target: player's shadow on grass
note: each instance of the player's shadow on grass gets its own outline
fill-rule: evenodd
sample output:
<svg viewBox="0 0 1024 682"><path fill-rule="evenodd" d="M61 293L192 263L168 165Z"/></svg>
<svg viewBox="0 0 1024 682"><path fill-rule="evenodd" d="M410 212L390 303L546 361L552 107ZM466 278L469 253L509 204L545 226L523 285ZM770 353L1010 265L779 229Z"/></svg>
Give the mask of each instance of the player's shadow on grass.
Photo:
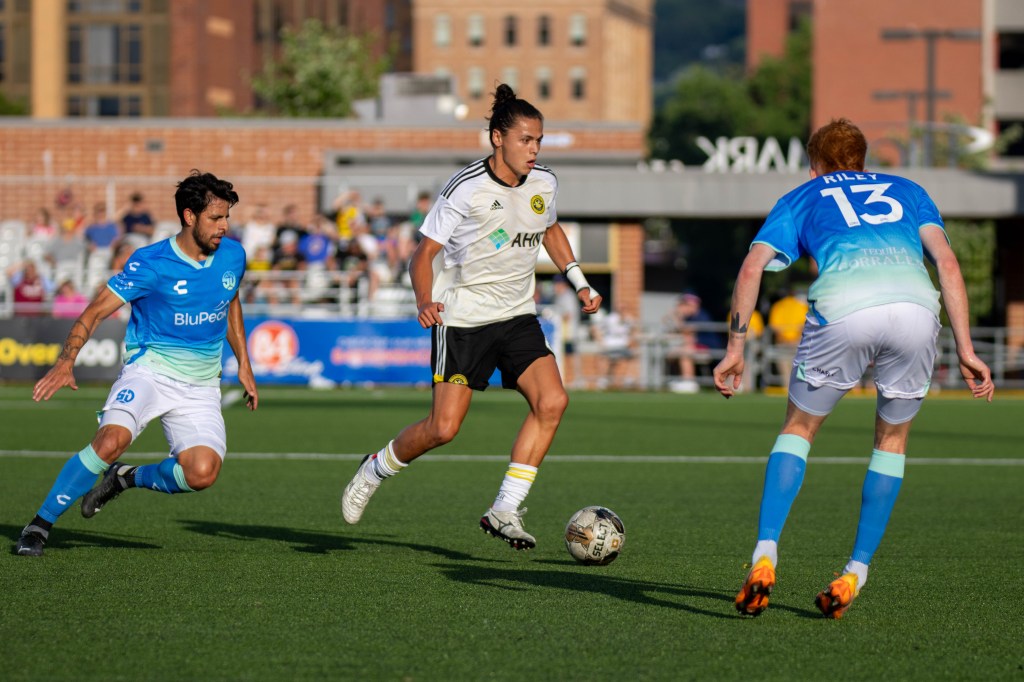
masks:
<svg viewBox="0 0 1024 682"><path fill-rule="evenodd" d="M354 550L361 545L382 545L407 548L416 551L431 553L452 561L483 561L480 558L461 552L442 547L408 542L399 542L379 537L353 537L277 526L232 524L220 522L192 520L181 520L187 530L210 536L246 540L269 540L290 545L295 551L316 554L326 554L332 551Z"/></svg>
<svg viewBox="0 0 1024 682"><path fill-rule="evenodd" d="M576 570L576 565L565 562L554 562L566 564L566 570L532 570L520 568L499 568L465 564L440 564L436 565L449 579L459 582L510 590L520 590L530 587L567 590L575 593L590 592L640 604L683 610L713 618L733 618L727 612L696 607L671 598L695 598L732 603L732 595L687 586L627 579L601 574L603 567L594 567L584 570Z"/></svg>
<svg viewBox="0 0 1024 682"><path fill-rule="evenodd" d="M46 551L53 549L62 550L91 547L131 549L161 549L161 546L132 539L128 536L113 536L106 533L102 534L88 531L73 530L61 527L52 532L46 544ZM23 527L6 524L0 524L0 534L12 540L10 552L14 552L15 544L22 531Z"/></svg>

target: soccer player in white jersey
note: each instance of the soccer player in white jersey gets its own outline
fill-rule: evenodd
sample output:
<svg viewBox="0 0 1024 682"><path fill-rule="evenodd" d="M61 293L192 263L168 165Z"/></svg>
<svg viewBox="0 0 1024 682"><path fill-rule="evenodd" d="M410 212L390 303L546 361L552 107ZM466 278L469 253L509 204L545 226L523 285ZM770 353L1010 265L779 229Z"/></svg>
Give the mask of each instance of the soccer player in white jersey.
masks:
<svg viewBox="0 0 1024 682"><path fill-rule="evenodd" d="M808 453L817 431L842 396L859 381L868 366L873 364L877 398L874 447L863 484L860 518L851 556L841 575L816 596L816 604L826 617L841 618L867 581L869 565L883 535L903 478L908 433L930 384L939 329L939 294L932 284L923 261L925 256L934 264L956 344L961 374L975 398L993 399L994 387L989 368L976 356L969 334L968 304L964 282L935 204L920 186L899 176L864 171L867 143L861 131L846 119L836 119L816 131L807 144L811 180L780 198L757 235L740 270L734 292L727 354L714 370L715 386L727 399L740 387L746 331L758 294L763 271L783 270L804 254L815 260L819 273L808 294L810 308L792 369L787 412L767 465L760 509L758 536L750 570L734 605L741 614L757 615L765 609L776 579L777 543L792 504L802 484Z"/></svg>
<svg viewBox="0 0 1024 682"><path fill-rule="evenodd" d="M432 329L433 400L429 416L403 429L392 441L363 461L342 495L342 512L347 523L358 523L370 498L384 479L394 475L422 454L454 439L469 409L473 391L484 390L494 369L500 369L503 387L519 390L530 409L511 449L511 461L493 504L479 521L484 531L522 550L534 548L536 539L523 528L521 507L569 402L555 360L544 339L534 304L535 269L541 245L575 288L584 313L597 312L602 298L592 289L580 269L556 215L557 179L550 169L536 163L543 135L543 116L531 103L516 97L509 85L500 84L495 94L488 126L493 153L456 173L442 190L420 229L423 237L411 259L410 269L421 326Z"/></svg>
<svg viewBox="0 0 1024 682"><path fill-rule="evenodd" d="M140 487L170 494L198 491L215 483L226 451L226 437L220 399L221 359L225 337L239 362L238 376L251 411L258 407L258 394L247 351L239 288L245 269L245 252L237 242L227 239L229 210L239 199L231 183L195 170L176 186L175 202L182 229L177 235L134 251L122 271L111 278L74 323L56 363L34 387L33 400L47 400L65 385L77 391L73 368L77 355L100 323L127 302L132 306L125 341L125 363L105 402L97 432L90 443L67 461L34 519L24 528L15 548L18 555L41 556L54 522L81 496L81 513L88 518L127 488ZM161 463L133 466L116 461L153 418L160 418L171 452ZM91 489L99 473L105 473L96 488Z"/></svg>

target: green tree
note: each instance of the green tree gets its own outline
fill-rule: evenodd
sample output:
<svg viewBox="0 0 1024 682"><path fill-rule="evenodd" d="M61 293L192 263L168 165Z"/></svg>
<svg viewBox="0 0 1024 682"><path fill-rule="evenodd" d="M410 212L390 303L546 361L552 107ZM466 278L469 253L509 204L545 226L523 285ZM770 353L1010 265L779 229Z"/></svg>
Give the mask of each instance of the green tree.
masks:
<svg viewBox="0 0 1024 682"><path fill-rule="evenodd" d="M698 65L687 70L674 82L672 93L655 112L649 134L649 148L651 157L677 159L689 164L702 163L707 156L696 144L697 137L703 136L712 140L720 136L751 135L761 140L771 136L783 141L793 137L804 140L809 135L811 103L811 30L809 22L805 21L789 36L783 57L764 59L755 72L746 78L728 70L722 73Z"/></svg>
<svg viewBox="0 0 1024 682"><path fill-rule="evenodd" d="M340 28L326 27L318 20L306 20L299 29L285 28L282 32L282 54L278 61L265 64L263 72L252 79L253 91L269 105L273 113L294 117L348 117L352 115L352 105L354 100L376 96L379 76L387 70L390 60L387 56L379 58L373 56L374 37L355 35Z"/></svg>
<svg viewBox="0 0 1024 682"><path fill-rule="evenodd" d="M945 229L953 249L957 256L966 287L970 312L970 325L977 325L979 319L984 319L992 313L994 292L993 273L995 263L996 233L994 221L982 221L978 222L957 220L946 221ZM933 272L933 280L938 281ZM945 320L945 308L942 314Z"/></svg>
<svg viewBox="0 0 1024 682"><path fill-rule="evenodd" d="M694 65L675 81L673 94L654 115L649 135L650 153L655 158L678 159L687 164L701 164L708 156L697 146L696 139L702 135L712 140L720 136L731 136L748 131L755 125L756 114L752 106L744 83L740 79L724 77L704 67Z"/></svg>
<svg viewBox="0 0 1024 682"><path fill-rule="evenodd" d="M27 105L22 100L14 100L7 97L2 93L0 93L0 116L21 116L29 114Z"/></svg>

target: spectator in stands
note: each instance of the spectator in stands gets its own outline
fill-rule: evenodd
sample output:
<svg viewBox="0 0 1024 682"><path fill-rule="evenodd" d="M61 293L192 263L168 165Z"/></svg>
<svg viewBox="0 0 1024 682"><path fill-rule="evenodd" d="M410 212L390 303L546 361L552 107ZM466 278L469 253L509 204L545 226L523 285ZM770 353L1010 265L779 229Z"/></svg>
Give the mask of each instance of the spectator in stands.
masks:
<svg viewBox="0 0 1024 682"><path fill-rule="evenodd" d="M301 301L301 288L302 284L300 273L306 269L305 257L298 250L299 237L297 233L291 230L285 230L280 234L277 249L274 254L272 265L272 269L281 275L280 288L286 291L293 305L299 305ZM274 303L279 301L277 296L272 295L269 300Z"/></svg>
<svg viewBox="0 0 1024 682"><path fill-rule="evenodd" d="M337 265L335 260L336 246L333 236L334 229L330 219L324 216L317 216L306 235L300 238L298 248L309 268L331 270L336 269Z"/></svg>
<svg viewBox="0 0 1024 682"><path fill-rule="evenodd" d="M380 240L385 239L392 224L392 222L386 211L383 199L379 197L375 198L366 211L366 217L369 223L371 233Z"/></svg>
<svg viewBox="0 0 1024 682"><path fill-rule="evenodd" d="M54 238L57 234L58 230L57 226L51 215L50 211L44 207L40 207L37 211L27 230L27 237L31 239L46 240Z"/></svg>
<svg viewBox="0 0 1024 682"><path fill-rule="evenodd" d="M248 257L252 256L262 247L272 249L276 240L277 229L270 217L266 204L260 203L255 206L249 219L243 226L241 237L241 243Z"/></svg>
<svg viewBox="0 0 1024 682"><path fill-rule="evenodd" d="M353 224L357 222L366 222L366 217L363 212L361 204L361 194L357 191L353 190L340 193L333 203L334 217L337 228L339 243L346 244L353 238Z"/></svg>
<svg viewBox="0 0 1024 682"><path fill-rule="evenodd" d="M606 313L598 313L590 320L593 336L600 346L602 354L606 361L606 375L599 380L598 388L602 389L615 386L625 386L628 382L626 377L621 377L619 368L622 363L634 357L634 337L637 323L617 304L614 309Z"/></svg>
<svg viewBox="0 0 1024 682"><path fill-rule="evenodd" d="M366 278L368 285L368 299L373 300L381 280L390 281L391 277L387 267L387 261L381 257L381 248L379 242L370 232L369 227L365 220L360 218L351 223L352 237L348 244L345 262L343 268L348 274L349 286L355 286L360 278Z"/></svg>
<svg viewBox="0 0 1024 682"><path fill-rule="evenodd" d="M576 343L579 337L581 313L578 296L566 278L559 274L553 278L554 297L552 303L552 308L561 329L565 355L564 370L565 380L568 385L573 385L582 378L582 370L579 356L576 351Z"/></svg>
<svg viewBox="0 0 1024 682"><path fill-rule="evenodd" d="M284 233L289 232L294 233L298 241L308 233L307 229L299 218L297 207L293 204L287 204L282 211L282 218L276 229L274 241L271 248L276 251L280 247L281 237Z"/></svg>
<svg viewBox="0 0 1024 682"><path fill-rule="evenodd" d="M52 314L54 318L76 319L84 310L89 302L88 296L78 290L73 280L67 279L60 284L54 297Z"/></svg>
<svg viewBox="0 0 1024 682"><path fill-rule="evenodd" d="M92 217L84 232L84 237L88 251L93 252L97 250L111 249L113 245L121 236L120 228L114 221L107 218L105 203L99 202L94 205Z"/></svg>
<svg viewBox="0 0 1024 682"><path fill-rule="evenodd" d="M409 221L413 227L413 232L418 234L419 230L423 223L425 218L431 207L431 194L427 192L420 192L417 197L414 207L409 217Z"/></svg>
<svg viewBox="0 0 1024 682"><path fill-rule="evenodd" d="M84 260L87 250L86 242L72 224L67 223L61 226L59 237L49 244L45 254L46 261L57 271L66 273L71 272L79 272L84 264ZM57 279L61 279L61 275L57 275Z"/></svg>
<svg viewBox="0 0 1024 682"><path fill-rule="evenodd" d="M382 251L382 258L386 261L395 281L401 281L407 275L409 262L417 243L413 236L413 229L409 221L391 225L385 237L380 243Z"/></svg>
<svg viewBox="0 0 1024 682"><path fill-rule="evenodd" d="M669 354L678 361L679 378L669 383L669 390L680 393L695 393L699 391L696 368L698 364L706 364L712 360L710 350L723 348L723 343L719 335L712 330L699 327L713 321L710 315L702 306L702 301L698 295L692 292L685 292L677 301L671 330L680 335L680 346Z"/></svg>
<svg viewBox="0 0 1024 682"><path fill-rule="evenodd" d="M788 388L797 349L803 330L809 308L805 292L799 292L791 289L786 291L784 296L773 303L769 310L768 325L773 333L773 342L775 347L776 365L781 384L784 388Z"/></svg>
<svg viewBox="0 0 1024 682"><path fill-rule="evenodd" d="M60 229L63 231L69 230L76 234L76 236L80 235L86 226L86 217L84 208L80 202L73 202L67 209L59 224Z"/></svg>
<svg viewBox="0 0 1024 682"><path fill-rule="evenodd" d="M13 288L13 294L14 312L16 316L42 316L46 302L53 290L53 283L41 273L35 261L26 260L20 268L15 267L9 274L9 280Z"/></svg>
<svg viewBox="0 0 1024 682"><path fill-rule="evenodd" d="M111 256L110 269L112 273L117 273L122 271L130 256L136 249L135 245L129 241L121 241L114 249Z"/></svg>
<svg viewBox="0 0 1024 682"><path fill-rule="evenodd" d="M129 202L121 211L121 221L123 228L124 239L134 242L136 248L149 244L155 231L155 224L146 206L144 196L138 192L131 194Z"/></svg>

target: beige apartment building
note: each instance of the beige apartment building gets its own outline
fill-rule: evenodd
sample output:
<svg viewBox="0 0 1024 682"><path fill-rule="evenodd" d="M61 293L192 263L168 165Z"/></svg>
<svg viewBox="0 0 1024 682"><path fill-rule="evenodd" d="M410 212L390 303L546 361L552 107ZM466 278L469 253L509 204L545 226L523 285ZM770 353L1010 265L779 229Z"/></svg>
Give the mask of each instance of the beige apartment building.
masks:
<svg viewBox="0 0 1024 682"><path fill-rule="evenodd" d="M549 120L625 122L647 125L651 115L652 93L653 0L520 0L514 3L499 3L486 0L413 0L413 71L454 77L456 94L467 107L467 117L474 121L487 115L496 84L509 83L519 95L535 104Z"/></svg>

